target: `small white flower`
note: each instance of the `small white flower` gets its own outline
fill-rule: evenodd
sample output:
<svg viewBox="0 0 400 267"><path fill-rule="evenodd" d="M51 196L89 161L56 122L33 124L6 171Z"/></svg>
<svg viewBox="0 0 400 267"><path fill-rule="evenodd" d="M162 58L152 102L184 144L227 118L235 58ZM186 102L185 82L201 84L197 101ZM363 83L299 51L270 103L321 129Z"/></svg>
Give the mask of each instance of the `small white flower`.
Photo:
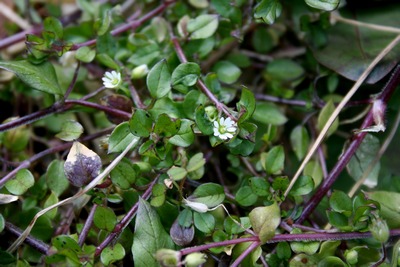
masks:
<svg viewBox="0 0 400 267"><path fill-rule="evenodd" d="M120 72L113 71L111 72L105 72L104 77L102 78L104 86L107 88L116 88L120 85L122 81Z"/></svg>
<svg viewBox="0 0 400 267"><path fill-rule="evenodd" d="M198 202L194 202L187 199L183 199L184 204L188 207L197 212L201 213L205 213L205 212L209 211L209 209L207 205L203 203Z"/></svg>
<svg viewBox="0 0 400 267"><path fill-rule="evenodd" d="M214 132L214 136L216 136L223 140L226 140L232 138L236 132L237 128L237 124L230 117L226 118L226 119L222 117L218 120L216 120L212 123L214 123L214 129L213 127Z"/></svg>

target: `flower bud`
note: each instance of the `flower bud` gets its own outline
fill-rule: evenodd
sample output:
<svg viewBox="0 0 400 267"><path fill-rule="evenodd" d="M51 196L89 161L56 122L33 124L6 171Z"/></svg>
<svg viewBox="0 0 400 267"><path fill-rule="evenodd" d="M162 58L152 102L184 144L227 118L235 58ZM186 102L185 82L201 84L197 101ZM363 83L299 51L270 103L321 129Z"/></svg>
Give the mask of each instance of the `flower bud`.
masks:
<svg viewBox="0 0 400 267"><path fill-rule="evenodd" d="M207 205L203 203L197 202L193 202L189 200L185 199L184 200L185 205L195 211L200 213L204 213L208 211L209 211L209 209Z"/></svg>
<svg viewBox="0 0 400 267"><path fill-rule="evenodd" d="M174 267L178 265L179 261L179 252L169 249L161 249L157 251L155 255L156 260L160 263L161 266L172 267Z"/></svg>
<svg viewBox="0 0 400 267"><path fill-rule="evenodd" d="M344 255L346 259L347 263L352 264L350 265L354 265L357 264L358 260L358 252L356 250L352 249L350 250L346 250Z"/></svg>
<svg viewBox="0 0 400 267"><path fill-rule="evenodd" d="M216 107L212 106L209 106L205 107L205 113L206 113L209 120L211 121L215 121L218 117L218 109L217 111Z"/></svg>
<svg viewBox="0 0 400 267"><path fill-rule="evenodd" d="M389 236L389 229L387 224L386 221L380 218L373 220L371 227L370 225L370 230L372 234L373 237L378 241L382 243L384 243L388 240Z"/></svg>
<svg viewBox="0 0 400 267"><path fill-rule="evenodd" d="M142 65L136 67L132 70L131 74L131 78L134 79L139 79L145 76L146 76L149 71L148 66L146 64L142 64Z"/></svg>
<svg viewBox="0 0 400 267"><path fill-rule="evenodd" d="M196 267L206 262L206 258L207 258L205 254L199 252L195 252L195 253L188 254L185 259L185 263L187 267Z"/></svg>

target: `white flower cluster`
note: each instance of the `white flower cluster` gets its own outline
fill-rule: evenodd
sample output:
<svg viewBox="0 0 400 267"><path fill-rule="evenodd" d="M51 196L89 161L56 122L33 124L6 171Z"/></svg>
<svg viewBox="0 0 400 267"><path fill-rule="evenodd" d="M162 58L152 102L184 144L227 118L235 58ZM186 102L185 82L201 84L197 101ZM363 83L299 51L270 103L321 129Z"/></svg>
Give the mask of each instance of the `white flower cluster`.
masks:
<svg viewBox="0 0 400 267"><path fill-rule="evenodd" d="M112 71L110 72L105 72L104 77L102 78L104 86L107 88L118 88L122 81L121 74L120 72Z"/></svg>
<svg viewBox="0 0 400 267"><path fill-rule="evenodd" d="M214 129L213 127L214 132L214 136L216 136L223 140L226 140L232 138L236 132L237 128L237 124L232 119L228 117L228 118L221 117L219 120L215 120L214 123Z"/></svg>

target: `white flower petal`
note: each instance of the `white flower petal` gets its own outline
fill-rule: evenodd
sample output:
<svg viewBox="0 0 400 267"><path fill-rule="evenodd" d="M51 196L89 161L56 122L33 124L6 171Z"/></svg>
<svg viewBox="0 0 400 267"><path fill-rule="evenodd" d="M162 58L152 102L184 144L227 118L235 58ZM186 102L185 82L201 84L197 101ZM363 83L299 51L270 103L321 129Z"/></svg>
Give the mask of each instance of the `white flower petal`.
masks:
<svg viewBox="0 0 400 267"><path fill-rule="evenodd" d="M236 132L236 127L230 127L226 129L228 132Z"/></svg>
<svg viewBox="0 0 400 267"><path fill-rule="evenodd" d="M222 116L219 121L220 126L221 125L224 125L224 120L225 120Z"/></svg>

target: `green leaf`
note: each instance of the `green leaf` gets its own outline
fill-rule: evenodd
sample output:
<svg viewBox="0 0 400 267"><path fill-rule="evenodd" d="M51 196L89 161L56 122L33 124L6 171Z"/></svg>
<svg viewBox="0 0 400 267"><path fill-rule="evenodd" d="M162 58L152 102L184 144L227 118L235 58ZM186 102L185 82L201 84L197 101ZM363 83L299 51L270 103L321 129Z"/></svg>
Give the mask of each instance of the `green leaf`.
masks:
<svg viewBox="0 0 400 267"><path fill-rule="evenodd" d="M153 122L150 115L144 110L142 109L137 109L133 115L129 122L130 131L135 135L141 137L149 137L150 133L152 129Z"/></svg>
<svg viewBox="0 0 400 267"><path fill-rule="evenodd" d="M206 162L203 153L200 152L192 156L189 161L186 167L186 169L188 172L192 172L197 170L203 167L205 164Z"/></svg>
<svg viewBox="0 0 400 267"><path fill-rule="evenodd" d="M396 37L396 33L375 30L364 27L352 26L345 23L337 23L326 31L328 40L327 44L321 48L311 45L312 52L319 63L330 69L351 80L356 81L378 54L381 51ZM361 21L365 23L395 27L399 26L397 19L400 6L398 2L392 2L395 4L389 5L378 5L373 8L341 10L341 16L350 19L357 18L357 21ZM374 69L365 82L373 84L387 75L399 61L400 57L400 46L396 46ZM360 45L349 46L349 43ZM337 2L339 0L330 0Z"/></svg>
<svg viewBox="0 0 400 267"><path fill-rule="evenodd" d="M53 192L51 192L47 199L45 201L43 205L43 208L46 208L55 204L58 202L58 198L57 195ZM46 211L46 216L50 218L50 219L54 219L57 214L57 212L58 208L56 208L51 210L47 212Z"/></svg>
<svg viewBox="0 0 400 267"><path fill-rule="evenodd" d="M128 122L124 122L115 127L115 128L111 134L108 141L109 142L108 147L108 153L115 153L122 152L127 146L129 144L135 140L136 140L137 144L139 142L140 138L132 134L130 130L129 124Z"/></svg>
<svg viewBox="0 0 400 267"><path fill-rule="evenodd" d="M303 175L299 177L299 178L295 183L293 186L293 187L290 192L290 195L295 196L300 196L309 194L314 188L314 182L312 178L309 176Z"/></svg>
<svg viewBox="0 0 400 267"><path fill-rule="evenodd" d="M255 111L252 118L258 122L265 124L280 125L281 125L285 124L287 120L286 116L283 113L279 108L279 107L272 103L266 102L257 102Z"/></svg>
<svg viewBox="0 0 400 267"><path fill-rule="evenodd" d="M205 204L208 208L212 208L217 206L223 202L225 198L225 193L223 188L221 185L213 183L205 183L197 187L190 198L190 201L199 202Z"/></svg>
<svg viewBox="0 0 400 267"><path fill-rule="evenodd" d="M213 134L213 124L209 119L205 111L205 109L203 105L199 105L196 109L195 114L195 118L196 124L199 129L202 133L206 135L210 135Z"/></svg>
<svg viewBox="0 0 400 267"><path fill-rule="evenodd" d="M254 204L257 201L258 197L249 186L241 186L237 192L236 191L235 200L242 206L250 206Z"/></svg>
<svg viewBox="0 0 400 267"><path fill-rule="evenodd" d="M329 202L331 209L337 212L343 213L348 215L349 216L351 214L352 210L352 202L350 198L347 194L342 191L334 191L331 195L329 199Z"/></svg>
<svg viewBox="0 0 400 267"><path fill-rule="evenodd" d="M209 213L203 213L193 212L193 218L195 227L200 231L207 234L212 232L214 230L215 226L215 219L213 215Z"/></svg>
<svg viewBox="0 0 400 267"><path fill-rule="evenodd" d="M133 164L132 163L129 159L123 158L117 165L110 173L110 176L113 183L121 189L129 189L133 187L131 186L135 183L137 174Z"/></svg>
<svg viewBox="0 0 400 267"><path fill-rule="evenodd" d="M152 196L150 204L154 207L160 207L165 203L166 197L166 193L167 189L165 185L163 184L155 184L152 190Z"/></svg>
<svg viewBox="0 0 400 267"><path fill-rule="evenodd" d="M279 226L281 219L280 208L276 202L269 206L259 207L254 208L250 213L249 216L252 227L254 231L258 235L261 242L263 244L269 240L274 237L276 228Z"/></svg>
<svg viewBox="0 0 400 267"><path fill-rule="evenodd" d="M5 220L2 214L0 214L0 233L3 232L3 231L5 227Z"/></svg>
<svg viewBox="0 0 400 267"><path fill-rule="evenodd" d="M260 196L266 196L270 195L269 189L270 187L269 183L263 178L257 177L253 177L249 179L249 183L253 192L257 195Z"/></svg>
<svg viewBox="0 0 400 267"><path fill-rule="evenodd" d="M282 11L282 6L279 1L280 0L263 0L255 7L254 12L254 16L256 19L260 19L264 21L265 23L269 24L273 24L275 21L280 15Z"/></svg>
<svg viewBox="0 0 400 267"><path fill-rule="evenodd" d="M82 126L79 122L72 120L67 120L62 124L61 131L60 133L56 134L56 138L57 137L64 141L73 141L79 138L81 134L82 134L84 130Z"/></svg>
<svg viewBox="0 0 400 267"><path fill-rule="evenodd" d="M172 137L168 140L168 142L174 145L182 147L187 147L194 143L195 137L191 126L195 123L192 121L186 119L182 119L181 122L181 126L178 132Z"/></svg>
<svg viewBox="0 0 400 267"><path fill-rule="evenodd" d="M300 160L304 157L308 150L309 144L310 143L309 136L305 127L299 125L295 127L292 131L290 135L290 140L292 148L295 153L298 160Z"/></svg>
<svg viewBox="0 0 400 267"><path fill-rule="evenodd" d="M112 16L111 18L112 14L111 10L107 10L104 14L103 18L99 21L97 21L99 26L97 30L97 35L100 36L105 34L108 30L111 24Z"/></svg>
<svg viewBox="0 0 400 267"><path fill-rule="evenodd" d="M239 118L239 124L245 121L250 118L253 114L255 110L256 106L254 94L249 90L246 88L242 88L241 96L240 100L237 104L237 110L240 112L238 113L243 115Z"/></svg>
<svg viewBox="0 0 400 267"><path fill-rule="evenodd" d="M133 260L137 266L159 267L159 265L154 256L159 249L164 248L174 249L174 245L171 238L165 231L157 213L146 201L139 197L139 205L136 217L135 229L134 234L134 239L132 247Z"/></svg>
<svg viewBox="0 0 400 267"><path fill-rule="evenodd" d="M290 245L286 242L279 242L276 248L277 254L277 256L281 259L288 259L290 258L292 253L291 250Z"/></svg>
<svg viewBox="0 0 400 267"><path fill-rule="evenodd" d="M307 254L308 255L312 255L316 253L318 251L320 244L319 242L292 242L291 241L290 246L294 253L298 254L303 253Z"/></svg>
<svg viewBox="0 0 400 267"><path fill-rule="evenodd" d="M104 249L101 253L100 258L102 263L106 266L110 265L110 264L119 260L122 260L125 256L125 250L123 246L119 243L118 243L113 246L109 246Z"/></svg>
<svg viewBox="0 0 400 267"><path fill-rule="evenodd" d="M324 127L330 116L331 116L335 109L335 107L332 101L333 100L329 100L322 109L318 117L317 123L317 127L318 131L321 131L323 127ZM336 118L330 127L327 133L327 136L329 136L336 131L339 125L339 121L338 118Z"/></svg>
<svg viewBox="0 0 400 267"><path fill-rule="evenodd" d="M181 124L181 120L179 119L174 119L170 118L167 114L162 114L158 116L158 117L154 127L154 133L155 133L162 137L169 137L173 136L179 131Z"/></svg>
<svg viewBox="0 0 400 267"><path fill-rule="evenodd" d="M102 64L111 69L113 69L115 70L119 69L119 65L115 62L115 60L108 55L109 54L103 53L101 54L96 54L96 59Z"/></svg>
<svg viewBox="0 0 400 267"><path fill-rule="evenodd" d="M363 177L364 172L368 170L370 166L373 162L380 149L380 144L379 139L371 134L367 134L358 148L355 153L350 160L347 166L347 169L351 177L356 181ZM367 178L363 184L369 187L373 187L377 186L380 169L380 163L378 162L368 174Z"/></svg>
<svg viewBox="0 0 400 267"><path fill-rule="evenodd" d="M227 84L231 84L237 81L241 74L241 70L237 66L232 63L228 61L219 61L214 65L213 70L217 73L218 79L222 82Z"/></svg>
<svg viewBox="0 0 400 267"><path fill-rule="evenodd" d="M64 93L63 92L58 83L57 77L53 65L49 62L45 62L38 65L34 65L24 59L19 61L14 61L10 62L0 61L0 68L1 68L14 73L24 82L33 88L47 93L60 95Z"/></svg>
<svg viewBox="0 0 400 267"><path fill-rule="evenodd" d="M210 37L214 34L218 27L219 22L218 15L205 14L199 16L194 19L190 19L188 23L187 24L187 30L190 34L190 38L194 40L195 39L204 39Z"/></svg>
<svg viewBox="0 0 400 267"><path fill-rule="evenodd" d="M170 179L177 181L178 181L186 177L187 173L186 169L181 167L173 166L167 171L167 173Z"/></svg>
<svg viewBox="0 0 400 267"><path fill-rule="evenodd" d="M371 192L367 194L369 198L376 201L380 203L381 207L380 212L380 216L385 219L390 229L394 229L400 227L400 193L395 192L383 191L374 191L376 192Z"/></svg>
<svg viewBox="0 0 400 267"><path fill-rule="evenodd" d="M148 90L149 88L150 93L153 98L160 98L166 95L170 92L171 88L171 75L169 71L167 63L165 59L164 59L160 61L155 65L153 67L149 72L147 76L147 81L146 79Z"/></svg>
<svg viewBox="0 0 400 267"><path fill-rule="evenodd" d="M180 111L178 108L178 104L170 99L171 98L163 97L165 98L158 99L155 103L153 107L149 112L152 116L154 118L156 118L162 114L168 114L169 117L173 118L177 118L181 117Z"/></svg>
<svg viewBox="0 0 400 267"><path fill-rule="evenodd" d="M89 48L90 47L84 46L82 47L81 47L77 50L75 55L76 59L81 61L85 63L89 63L93 61L96 55L96 51Z"/></svg>
<svg viewBox="0 0 400 267"><path fill-rule="evenodd" d="M53 239L52 244L56 249L60 251L65 249L70 250L76 253L82 252L82 250L78 243L74 239L67 235L59 235Z"/></svg>
<svg viewBox="0 0 400 267"><path fill-rule="evenodd" d="M318 267L329 267L333 266L338 267L345 267L349 266L349 265L342 261L339 257L333 256L329 256L325 258L324 258L318 263Z"/></svg>
<svg viewBox="0 0 400 267"><path fill-rule="evenodd" d="M280 174L284 167L285 156L283 147L280 145L274 147L268 152L263 165L267 173L272 174Z"/></svg>
<svg viewBox="0 0 400 267"><path fill-rule="evenodd" d="M314 8L326 11L332 11L336 9L339 6L340 0L305 0L306 4Z"/></svg>
<svg viewBox="0 0 400 267"><path fill-rule="evenodd" d="M313 179L315 187L319 185L323 178L323 172L321 167L319 161L316 161L312 160L308 162L303 172L303 175L309 176Z"/></svg>
<svg viewBox="0 0 400 267"><path fill-rule="evenodd" d="M17 172L15 179L9 180L5 185L6 189L12 194L17 195L21 195L23 194L30 188L34 185L35 181L34 177L31 172L27 169L22 169Z"/></svg>
<svg viewBox="0 0 400 267"><path fill-rule="evenodd" d="M49 165L47 169L46 176L46 182L48 187L56 196L60 196L68 187L69 183L64 172L64 163L66 162L59 160L53 160Z"/></svg>
<svg viewBox="0 0 400 267"><path fill-rule="evenodd" d="M150 44L143 46L140 47L128 60L128 62L133 64L137 66L142 65L144 64L149 65L155 60L159 58L160 54L160 47L155 43L150 43Z"/></svg>
<svg viewBox="0 0 400 267"><path fill-rule="evenodd" d="M115 214L111 208L102 206L98 206L95 212L93 220L95 226L101 229L105 230L109 232L113 231L115 226L117 223L117 218Z"/></svg>
<svg viewBox="0 0 400 267"><path fill-rule="evenodd" d="M53 33L55 35L55 39L62 39L63 37L63 27L61 22L57 18L51 17L46 17L43 23L43 27L45 31Z"/></svg>
<svg viewBox="0 0 400 267"><path fill-rule="evenodd" d="M199 77L200 73L200 67L197 63L191 62L185 62L187 63L182 63L175 68L172 74L171 79L172 86L179 91L186 93L186 88L195 85Z"/></svg>

